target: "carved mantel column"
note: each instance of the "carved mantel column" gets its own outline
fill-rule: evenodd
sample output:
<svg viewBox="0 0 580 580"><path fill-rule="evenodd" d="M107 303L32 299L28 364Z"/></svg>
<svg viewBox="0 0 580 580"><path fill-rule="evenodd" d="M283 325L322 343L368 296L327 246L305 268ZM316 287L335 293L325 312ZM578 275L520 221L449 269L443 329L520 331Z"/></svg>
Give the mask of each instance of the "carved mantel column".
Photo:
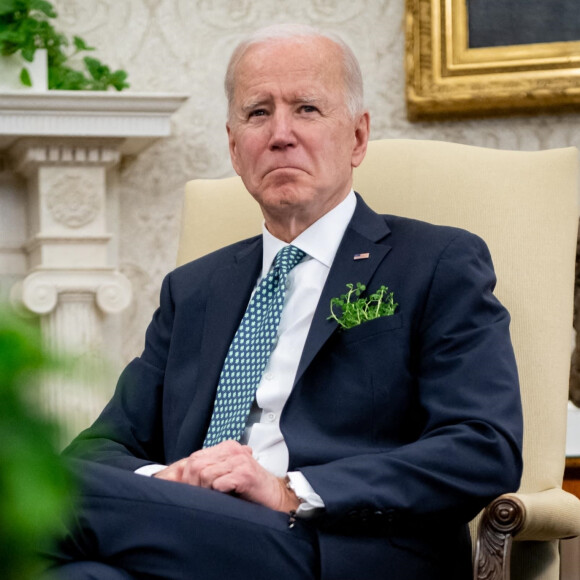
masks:
<svg viewBox="0 0 580 580"><path fill-rule="evenodd" d="M119 313L130 304L132 292L130 282L112 265L109 244L112 237L107 224L107 173L120 159L119 140L108 140L84 142L78 139L37 139L22 139L10 151L14 170L26 178L29 234L25 249L30 273L13 288L13 296L29 310L41 316L43 336L53 351L75 360L69 377L48 377L43 387L44 404L49 412L61 418L70 435L87 426L110 393L102 390L104 370L100 362L104 344L103 325L106 315Z"/></svg>

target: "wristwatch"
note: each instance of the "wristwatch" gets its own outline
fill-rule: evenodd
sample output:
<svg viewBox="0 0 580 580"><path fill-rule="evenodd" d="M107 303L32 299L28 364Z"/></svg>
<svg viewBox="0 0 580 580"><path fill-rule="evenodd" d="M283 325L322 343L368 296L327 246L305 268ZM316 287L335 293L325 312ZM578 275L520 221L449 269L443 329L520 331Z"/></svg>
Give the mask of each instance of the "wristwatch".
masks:
<svg viewBox="0 0 580 580"><path fill-rule="evenodd" d="M287 474L284 479L285 484L286 488L293 492L299 500L299 504L302 504L306 502L306 500L298 495L294 486L293 485L291 480Z"/></svg>
<svg viewBox="0 0 580 580"><path fill-rule="evenodd" d="M299 504L296 510L290 510L289 515L288 528L294 528L296 521L296 515L298 510L303 503L306 503L306 500L298 495L293 485L291 480L287 474L284 479L285 486L288 490L292 491L297 498L299 502Z"/></svg>

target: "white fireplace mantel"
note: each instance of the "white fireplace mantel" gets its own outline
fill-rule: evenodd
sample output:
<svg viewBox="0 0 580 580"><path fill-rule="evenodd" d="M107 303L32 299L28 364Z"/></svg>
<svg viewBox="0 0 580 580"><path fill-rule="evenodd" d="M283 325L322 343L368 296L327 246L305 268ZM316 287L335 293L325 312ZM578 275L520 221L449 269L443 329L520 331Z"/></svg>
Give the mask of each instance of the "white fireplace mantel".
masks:
<svg viewBox="0 0 580 580"><path fill-rule="evenodd" d="M27 92L0 92L0 156L4 161L0 166L0 277L7 278L13 301L40 316L44 339L54 350L88 363L77 367L73 378L48 380L42 397L48 411L60 418L70 436L91 423L111 394L96 377L94 360L107 349L111 350L110 330L116 316L132 302L132 291L130 282L117 268L117 195L110 177L123 155L137 155L156 140L171 135L171 117L188 97L181 95L67 91Z"/></svg>
<svg viewBox="0 0 580 580"><path fill-rule="evenodd" d="M0 150L7 149L17 140L27 137L58 137L121 139L119 150L121 154L137 154L157 139L171 135L171 117L187 99L186 95L133 93L127 92L59 91L33 92L16 91L12 92L0 92Z"/></svg>

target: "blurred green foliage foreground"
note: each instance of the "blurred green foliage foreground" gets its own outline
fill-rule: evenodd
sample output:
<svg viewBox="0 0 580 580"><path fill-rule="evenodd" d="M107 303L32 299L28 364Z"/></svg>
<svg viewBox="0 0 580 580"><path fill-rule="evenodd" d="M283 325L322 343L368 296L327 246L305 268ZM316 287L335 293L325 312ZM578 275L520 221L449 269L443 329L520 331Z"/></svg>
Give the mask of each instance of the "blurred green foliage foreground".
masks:
<svg viewBox="0 0 580 580"><path fill-rule="evenodd" d="M0 308L0 579L5 580L25 580L37 578L39 570L38 551L47 545L60 528L62 520L72 501L72 482L57 452L59 430L55 422L42 415L38 402L40 398L39 387L43 373L62 371L62 363L58 363L43 350L39 331L33 325L14 315L5 308Z"/></svg>

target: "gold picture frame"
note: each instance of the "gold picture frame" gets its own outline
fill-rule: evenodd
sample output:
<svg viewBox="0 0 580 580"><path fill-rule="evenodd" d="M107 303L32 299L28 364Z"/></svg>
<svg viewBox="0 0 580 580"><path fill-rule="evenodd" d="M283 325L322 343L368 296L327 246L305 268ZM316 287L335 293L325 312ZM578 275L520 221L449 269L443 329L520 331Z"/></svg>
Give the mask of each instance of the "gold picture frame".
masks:
<svg viewBox="0 0 580 580"><path fill-rule="evenodd" d="M466 117L573 111L580 111L580 41L573 41L477 48L469 48L468 40L467 0L406 0L406 90L407 114L410 121L417 121Z"/></svg>

